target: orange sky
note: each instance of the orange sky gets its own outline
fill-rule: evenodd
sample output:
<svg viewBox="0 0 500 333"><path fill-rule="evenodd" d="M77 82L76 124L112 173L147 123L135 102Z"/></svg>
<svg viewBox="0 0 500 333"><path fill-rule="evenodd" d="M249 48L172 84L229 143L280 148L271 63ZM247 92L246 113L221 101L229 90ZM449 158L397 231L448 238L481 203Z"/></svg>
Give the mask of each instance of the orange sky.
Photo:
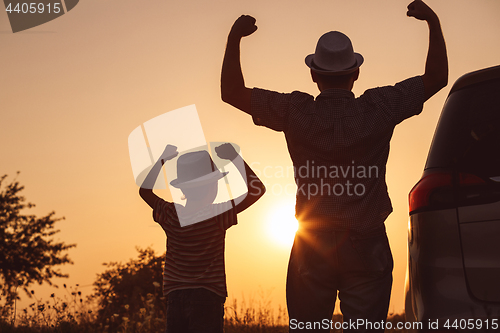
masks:
<svg viewBox="0 0 500 333"><path fill-rule="evenodd" d="M0 100L1 104L0 138L1 174L13 175L21 170L18 180L26 187L23 195L38 206L32 212L42 216L53 210L67 220L58 223L60 239L78 246L69 253L75 265L61 267L71 278L60 283L81 284L83 294L90 294L97 273L103 271L102 262L125 261L136 255L135 247L151 246L159 252L165 251L164 232L151 220L151 211L138 195L128 156L127 137L133 129L153 117L190 104L196 104L207 141L227 141L236 143L241 147L245 160L261 173L291 166L283 134L254 126L250 117L220 101L219 76L227 34L234 20L243 13L255 16L260 30L242 42L242 60L246 84L285 92L300 90L316 95L318 91L311 81L303 57L313 52L318 38L326 31L339 30L350 36L356 51L364 55L365 61L354 89L356 96L371 87L391 84L423 72L427 47L427 28L425 23L405 17L407 2L399 0L237 1L193 1L84 0L67 14L41 26L15 34L11 32L5 11L0 13ZM386 223L395 261L392 311L402 312L406 258L407 194L420 176L439 113L452 83L463 73L499 64L500 2L495 0L428 0L440 17L448 47L450 63L450 85L426 103L422 114L404 122L395 130L389 159L387 181L394 208ZM294 179L274 175L261 177L269 192L255 205L240 215L239 224L227 232L226 259L229 297L259 298L259 292L269 293L275 304L285 305L284 288L289 249L269 236L267 229L274 212L283 205L293 204L295 195L278 193Z"/></svg>

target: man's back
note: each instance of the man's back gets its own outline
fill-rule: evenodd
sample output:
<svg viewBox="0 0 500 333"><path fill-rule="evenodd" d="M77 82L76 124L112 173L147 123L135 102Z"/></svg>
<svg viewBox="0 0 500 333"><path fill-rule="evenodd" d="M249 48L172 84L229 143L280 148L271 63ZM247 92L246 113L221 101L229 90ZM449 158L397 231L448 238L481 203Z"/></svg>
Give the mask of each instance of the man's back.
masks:
<svg viewBox="0 0 500 333"><path fill-rule="evenodd" d="M421 77L414 77L395 85L367 90L361 97L355 98L352 92L342 89L330 89L322 91L316 98L308 94L300 92L285 94L254 88L251 99L252 114L255 124L268 127L274 130L284 132L295 171L295 179L298 187L296 213L301 220L306 220L324 217L331 218L330 228L339 229L351 229L362 233L380 227L392 209L385 181L386 164L389 152L389 143L395 126L405 119L421 112L424 100L424 87Z"/></svg>

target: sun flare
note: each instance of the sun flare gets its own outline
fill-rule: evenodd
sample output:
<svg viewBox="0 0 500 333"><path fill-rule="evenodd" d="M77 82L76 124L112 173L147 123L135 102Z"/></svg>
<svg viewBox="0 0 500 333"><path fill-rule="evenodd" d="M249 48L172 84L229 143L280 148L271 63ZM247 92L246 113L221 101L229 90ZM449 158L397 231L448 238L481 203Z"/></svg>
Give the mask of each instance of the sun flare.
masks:
<svg viewBox="0 0 500 333"><path fill-rule="evenodd" d="M273 210L269 216L268 231L269 237L276 243L285 246L292 246L295 234L298 228L298 222L294 215L295 210L294 208L294 204L287 204L279 206L274 210Z"/></svg>

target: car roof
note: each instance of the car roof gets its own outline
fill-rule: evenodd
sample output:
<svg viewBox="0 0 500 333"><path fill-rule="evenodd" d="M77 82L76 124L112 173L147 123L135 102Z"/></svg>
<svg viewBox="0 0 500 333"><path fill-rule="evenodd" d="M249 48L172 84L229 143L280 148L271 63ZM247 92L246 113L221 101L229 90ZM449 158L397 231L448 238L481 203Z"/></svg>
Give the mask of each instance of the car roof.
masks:
<svg viewBox="0 0 500 333"><path fill-rule="evenodd" d="M451 90L441 113L428 156L425 169L436 168L454 168L459 167L464 170L470 165L464 162L474 161L474 152L479 152L478 148L491 149L486 144L491 141L495 146L500 140L500 114L497 109L500 104L500 65L468 73L457 79ZM481 140L477 138L486 133L492 140ZM500 165L500 156L499 163L492 164L488 162L492 167ZM490 172L488 168L483 168L484 172ZM475 162L483 161L476 157ZM489 135L491 131L494 135Z"/></svg>
<svg viewBox="0 0 500 333"><path fill-rule="evenodd" d="M483 69L468 73L464 75L457 79L450 91L448 96L457 91L469 86L484 82L489 80L496 79L500 78L500 65L496 66Z"/></svg>

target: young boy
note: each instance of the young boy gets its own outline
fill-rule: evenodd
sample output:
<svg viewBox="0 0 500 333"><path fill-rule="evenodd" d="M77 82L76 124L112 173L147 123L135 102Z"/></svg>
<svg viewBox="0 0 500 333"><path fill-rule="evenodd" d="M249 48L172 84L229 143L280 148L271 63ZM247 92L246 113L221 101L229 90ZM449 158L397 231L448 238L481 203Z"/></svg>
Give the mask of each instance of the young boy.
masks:
<svg viewBox="0 0 500 333"><path fill-rule="evenodd" d="M167 237L167 250L163 275L163 292L167 299L167 333L223 333L224 304L227 294L224 259L224 243L226 229L237 223L236 214L246 209L258 200L265 193L265 186L230 144L223 144L215 149L218 156L223 159L231 160L242 175L246 174L248 193L226 203L214 204L218 188L218 181L228 173L221 173L215 166L207 151L202 151L187 153L179 157L177 163L177 178L169 183L183 192L186 202L184 206L165 201L153 193L152 189L163 164L177 155L177 147L168 145L145 179L139 191L141 197L153 210L153 219L163 227Z"/></svg>

